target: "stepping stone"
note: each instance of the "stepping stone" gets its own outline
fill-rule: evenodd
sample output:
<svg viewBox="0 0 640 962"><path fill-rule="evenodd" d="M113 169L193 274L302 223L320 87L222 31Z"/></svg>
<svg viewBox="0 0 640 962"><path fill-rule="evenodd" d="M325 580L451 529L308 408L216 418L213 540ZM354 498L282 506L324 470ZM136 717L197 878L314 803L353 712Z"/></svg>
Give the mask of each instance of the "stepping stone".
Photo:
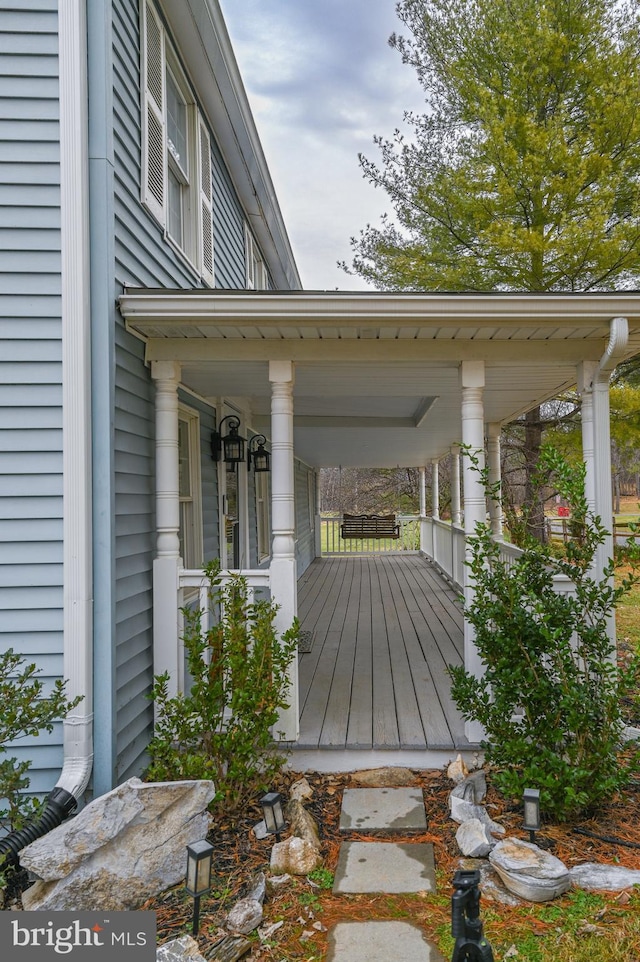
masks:
<svg viewBox="0 0 640 962"><path fill-rule="evenodd" d="M403 834L416 831L426 831L427 825L423 795L420 788L412 787L397 787L395 788L368 788L346 789L344 793L339 827L341 831L356 832L382 831Z"/></svg>
<svg viewBox="0 0 640 962"><path fill-rule="evenodd" d="M387 962L391 959L403 960L403 962L446 962L436 947L427 942L419 928L407 922L389 921L348 922L337 924L329 934L326 962Z"/></svg>
<svg viewBox="0 0 640 962"><path fill-rule="evenodd" d="M357 842L342 842L335 874L333 893L407 893L436 890L433 847L431 843Z"/></svg>

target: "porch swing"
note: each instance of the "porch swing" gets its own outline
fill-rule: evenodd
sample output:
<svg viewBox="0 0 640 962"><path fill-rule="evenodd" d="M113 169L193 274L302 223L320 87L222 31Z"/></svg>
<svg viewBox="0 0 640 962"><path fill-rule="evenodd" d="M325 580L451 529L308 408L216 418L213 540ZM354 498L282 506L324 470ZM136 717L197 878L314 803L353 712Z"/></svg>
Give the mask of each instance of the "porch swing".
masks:
<svg viewBox="0 0 640 962"><path fill-rule="evenodd" d="M342 467L340 464L339 469L339 497L342 520L340 528L340 535L343 540L354 539L390 539L397 540L400 536L400 527L394 514L357 514L344 511L343 506Z"/></svg>

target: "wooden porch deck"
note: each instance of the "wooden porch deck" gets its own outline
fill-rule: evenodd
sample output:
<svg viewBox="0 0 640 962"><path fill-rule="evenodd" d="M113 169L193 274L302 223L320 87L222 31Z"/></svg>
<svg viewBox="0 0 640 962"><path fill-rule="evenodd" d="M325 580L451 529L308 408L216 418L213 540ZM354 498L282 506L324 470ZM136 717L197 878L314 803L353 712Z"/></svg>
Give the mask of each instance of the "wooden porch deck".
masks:
<svg viewBox="0 0 640 962"><path fill-rule="evenodd" d="M446 665L463 663L463 617L457 594L427 561L418 555L398 555L316 559L298 582L298 606L302 629L313 633L312 651L300 655L299 666L301 719L300 738L295 750L376 750L412 752L474 749L464 736L464 722L451 699Z"/></svg>

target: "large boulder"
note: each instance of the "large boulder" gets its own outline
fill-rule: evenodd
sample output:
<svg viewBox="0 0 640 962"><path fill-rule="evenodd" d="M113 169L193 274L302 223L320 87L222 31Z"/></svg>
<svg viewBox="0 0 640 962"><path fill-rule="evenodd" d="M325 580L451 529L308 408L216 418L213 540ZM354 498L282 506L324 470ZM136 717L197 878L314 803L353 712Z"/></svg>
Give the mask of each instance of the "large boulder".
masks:
<svg viewBox="0 0 640 962"><path fill-rule="evenodd" d="M176 884L185 877L187 844L206 837L209 827L208 807L216 792L211 781L185 781L162 783L143 783L139 778L132 778L112 791L94 800L77 815L26 847L20 854L21 865L41 879L23 893L23 907L28 910L133 910L152 896Z"/></svg>
<svg viewBox="0 0 640 962"><path fill-rule="evenodd" d="M497 843L489 855L489 860L507 888L519 896L530 901L539 902L550 900L566 892L571 886L571 880L568 869L559 859L531 843L511 837Z"/></svg>
<svg viewBox="0 0 640 962"><path fill-rule="evenodd" d="M274 875L282 874L305 875L313 871L320 866L322 860L318 848L308 840L293 836L273 845L271 856L270 867Z"/></svg>

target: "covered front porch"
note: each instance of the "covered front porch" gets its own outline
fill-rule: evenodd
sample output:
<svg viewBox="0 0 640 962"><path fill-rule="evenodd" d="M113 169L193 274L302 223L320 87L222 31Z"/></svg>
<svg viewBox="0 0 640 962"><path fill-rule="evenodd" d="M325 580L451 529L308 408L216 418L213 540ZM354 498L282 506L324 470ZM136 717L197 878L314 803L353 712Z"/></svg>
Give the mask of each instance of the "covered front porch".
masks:
<svg viewBox="0 0 640 962"><path fill-rule="evenodd" d="M502 426L576 385L582 401L582 439L588 501L606 523L612 517L608 381L616 364L640 351L640 296L633 291L604 294L396 294L328 292L129 290L120 298L120 308L130 330L146 342L146 355L156 387L156 492L157 556L154 568L154 667L180 684L179 607L184 587L197 584L198 571L185 571L180 553L178 416L179 390L183 388L221 412L226 398L245 412L246 423L270 443L270 554L255 571L242 570L253 585L267 589L278 604L277 628L284 631L299 613L307 630L317 630L313 648L290 664L290 704L280 720L286 739L310 750L421 751L462 747L465 732L471 745L481 733L472 721L464 726L450 704L446 662L457 658L474 674L483 671L472 632L449 597L450 632L433 629L439 619L409 589L425 561L388 559L311 563L298 586L299 517L316 512L316 558L322 553L318 491L296 489L294 465L296 457L313 471L329 465L421 468L420 547L461 587L468 605L475 591L465 563L466 539L489 514L495 537L501 541L501 505L488 498L475 465L486 466L495 491L500 484L500 434ZM452 460L452 525L444 525L438 516L437 463L448 455ZM424 465L434 466L433 518L425 517ZM597 553L596 570L602 572L613 549L610 537Z"/></svg>
<svg viewBox="0 0 640 962"><path fill-rule="evenodd" d="M451 699L447 665L463 662L463 616L458 593L425 558L416 553L316 559L298 583L298 609L302 629L310 650L299 655L300 733L296 751L324 750L371 753L419 753L470 749L462 718Z"/></svg>

